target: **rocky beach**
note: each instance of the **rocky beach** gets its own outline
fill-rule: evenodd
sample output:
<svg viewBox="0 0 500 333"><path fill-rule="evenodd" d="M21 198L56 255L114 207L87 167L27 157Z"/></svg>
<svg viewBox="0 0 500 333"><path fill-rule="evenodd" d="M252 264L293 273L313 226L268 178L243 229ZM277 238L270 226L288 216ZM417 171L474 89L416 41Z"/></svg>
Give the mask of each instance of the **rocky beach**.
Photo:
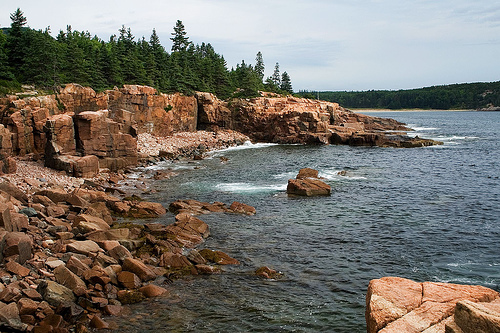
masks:
<svg viewBox="0 0 500 333"><path fill-rule="evenodd" d="M266 97L228 102L221 101L211 94L199 93L195 96L159 94L153 87L129 86L100 93L77 85L67 85L58 95L22 98L10 96L0 100L2 114L0 158L3 173L0 185L0 325L10 331L51 332L84 332L91 328L114 328L112 316L120 314L126 305L168 293L168 284L184 275L219 274L223 265L238 265L238 260L217 249L196 250L210 234L209 227L199 215L215 212L248 215L258 214L258 210L241 202L202 202L191 200L178 200L165 207L159 203L144 201L140 194L146 184L128 194L120 184L135 184L126 175L138 165L178 159L202 159L207 152L242 144L247 141L312 144L339 144L392 147L419 147L441 144L434 140L407 137L408 127L396 121L357 114L344 109L339 104L289 97ZM367 295L366 319L368 332L479 332L498 332L500 327L499 292L484 287L421 283L399 278L385 278L370 282ZM317 172L307 170L290 183L311 183L318 187ZM279 278L272 269L255 267L258 275L267 278ZM155 218L171 213L176 221L168 225L155 222ZM323 191L294 190L294 194L330 195L329 187ZM134 224L134 218L148 221Z"/></svg>

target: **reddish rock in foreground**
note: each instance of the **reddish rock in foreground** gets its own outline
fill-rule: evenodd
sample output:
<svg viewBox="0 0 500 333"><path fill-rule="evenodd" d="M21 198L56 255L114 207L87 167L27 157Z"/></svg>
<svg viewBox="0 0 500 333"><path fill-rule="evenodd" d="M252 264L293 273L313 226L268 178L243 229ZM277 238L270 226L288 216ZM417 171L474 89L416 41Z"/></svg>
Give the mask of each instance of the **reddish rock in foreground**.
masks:
<svg viewBox="0 0 500 333"><path fill-rule="evenodd" d="M500 294L492 289L480 286L427 282L420 283L399 277L386 277L370 281L366 298L366 310L365 314L368 333L382 332L387 333L415 332L436 333L445 333L500 332ZM478 329L484 326L488 329Z"/></svg>

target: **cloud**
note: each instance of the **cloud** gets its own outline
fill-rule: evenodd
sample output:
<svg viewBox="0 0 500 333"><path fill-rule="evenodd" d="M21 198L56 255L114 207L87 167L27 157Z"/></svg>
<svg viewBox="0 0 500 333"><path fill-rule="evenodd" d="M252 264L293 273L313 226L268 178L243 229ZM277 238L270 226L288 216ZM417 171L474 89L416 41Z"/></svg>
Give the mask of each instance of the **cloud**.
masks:
<svg viewBox="0 0 500 333"><path fill-rule="evenodd" d="M9 15L19 6L26 13L30 27L42 29L50 25L54 35L70 23L74 30L85 30L106 40L123 25L130 28L137 39L145 36L147 40L155 27L165 49L171 50L170 34L177 19L182 20L190 38L194 43L210 42L218 53L224 56L230 68L243 61L254 64L257 51L263 52L267 75L271 75L275 62L280 62L280 68L290 74L295 89L395 89L456 82L499 80L500 70L494 55L500 54L500 6L496 0L441 0L426 0L405 1L397 0L256 0L249 2L238 0L166 0L145 0L141 2L126 0L72 2L53 0L40 1L18 0L16 6L5 2L0 3L0 24L10 25Z"/></svg>

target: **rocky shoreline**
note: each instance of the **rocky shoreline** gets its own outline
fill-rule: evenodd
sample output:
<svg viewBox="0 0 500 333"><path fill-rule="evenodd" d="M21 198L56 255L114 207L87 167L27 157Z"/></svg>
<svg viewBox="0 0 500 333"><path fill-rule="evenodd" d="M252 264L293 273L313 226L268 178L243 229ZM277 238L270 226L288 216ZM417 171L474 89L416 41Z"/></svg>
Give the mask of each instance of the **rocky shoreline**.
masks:
<svg viewBox="0 0 500 333"><path fill-rule="evenodd" d="M161 204L144 201L138 197L121 191L117 183L121 180L133 182L123 174L105 173L91 179L75 178L45 167L40 162L16 158L17 172L3 176L0 183L0 326L3 330L35 332L85 332L89 328L113 328L113 322L103 320L104 316L118 315L125 305L168 293L167 285L174 279L186 274L216 274L221 272L221 266L240 263L221 251L206 249L199 251L195 249L209 234L209 226L194 215L221 212L249 215L255 214L255 208L236 202L228 206L219 202L211 204L189 200L173 202L168 209L175 215L175 222L169 225L156 223L154 218L168 213ZM210 133L196 132L164 138L146 137L139 141L143 151L154 149L176 153L178 158L187 152L191 159L193 151L198 153L202 144L206 151L243 143L247 138L239 133L231 132ZM152 219L149 224L124 223L122 217ZM269 277L274 271L262 268L258 274ZM109 194L109 189L114 189L117 196ZM149 151L148 155L160 156Z"/></svg>

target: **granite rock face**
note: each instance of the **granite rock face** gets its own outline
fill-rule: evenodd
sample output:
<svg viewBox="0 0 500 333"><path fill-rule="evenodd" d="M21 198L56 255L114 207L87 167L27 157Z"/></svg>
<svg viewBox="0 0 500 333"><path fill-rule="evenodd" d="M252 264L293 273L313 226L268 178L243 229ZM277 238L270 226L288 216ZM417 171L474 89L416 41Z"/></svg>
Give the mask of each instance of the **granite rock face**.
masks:
<svg viewBox="0 0 500 333"><path fill-rule="evenodd" d="M0 111L3 115L0 130L0 173L15 173L16 165L11 156L23 156L29 154L36 158L45 157L45 165L78 177L94 177L100 169L106 168L115 171L137 164L137 133L148 133L158 136L164 136L183 131L193 131L197 130L198 106L196 98L179 94L160 94L154 88L143 86L129 85L100 93L96 93L93 89L76 84L68 84L55 95L19 99L16 95L0 99ZM94 159L80 159L89 156L96 156L98 160Z"/></svg>
<svg viewBox="0 0 500 333"><path fill-rule="evenodd" d="M445 283L425 282L421 283L398 277L386 277L370 281L366 297L366 314L367 332L371 333L380 332L388 333L393 332L424 332L428 333L463 332L499 332L491 329L482 330L478 327L499 327L500 294L493 290L482 286L464 285Z"/></svg>
<svg viewBox="0 0 500 333"><path fill-rule="evenodd" d="M211 94L198 92L199 114L198 128L228 128L244 133L256 141L281 143L334 144L399 147L419 147L440 144L436 141L407 137L402 131L411 131L401 123L394 120L363 115L345 109L336 103L293 97L263 97L248 99L239 99L228 102L221 101Z"/></svg>

